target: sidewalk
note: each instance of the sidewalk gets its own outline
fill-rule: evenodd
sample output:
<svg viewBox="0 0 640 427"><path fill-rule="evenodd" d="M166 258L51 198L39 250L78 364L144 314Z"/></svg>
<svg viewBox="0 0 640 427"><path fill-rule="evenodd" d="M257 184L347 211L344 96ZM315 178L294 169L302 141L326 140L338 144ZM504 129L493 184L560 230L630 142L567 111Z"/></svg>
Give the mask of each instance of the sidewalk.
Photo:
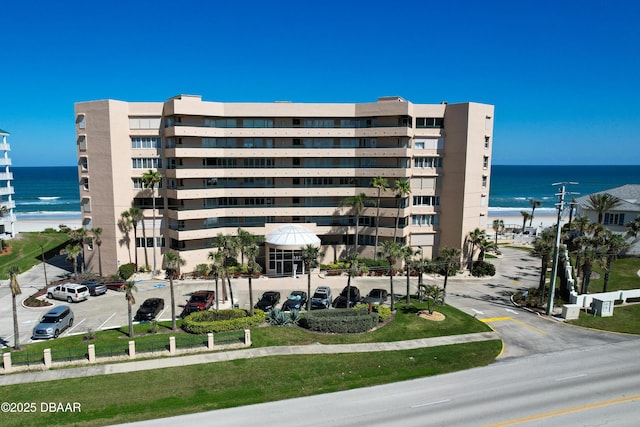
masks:
<svg viewBox="0 0 640 427"><path fill-rule="evenodd" d="M62 369L1 375L0 380L0 386L24 383L31 383L100 375L122 373L210 363L234 360L281 355L333 354L346 353L356 353L406 350L472 342L500 339L496 332L477 333L392 342L384 342L353 344L336 344L326 345L317 343L313 345L251 348L241 350L206 353L136 361Z"/></svg>

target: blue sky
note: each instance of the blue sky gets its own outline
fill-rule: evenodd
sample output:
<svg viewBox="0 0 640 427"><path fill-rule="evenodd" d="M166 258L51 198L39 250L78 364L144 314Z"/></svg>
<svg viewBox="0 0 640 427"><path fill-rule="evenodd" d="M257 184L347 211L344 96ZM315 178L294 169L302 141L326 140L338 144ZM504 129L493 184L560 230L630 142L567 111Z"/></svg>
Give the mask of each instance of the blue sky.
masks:
<svg viewBox="0 0 640 427"><path fill-rule="evenodd" d="M0 33L3 40L0 57L0 128L10 132L13 166L76 165L73 102L110 98L128 101L163 101L179 93L198 94L209 101L375 102L379 96L399 95L414 103L479 102L496 105L493 164L638 164L640 160L640 3L632 1L367 1L190 1L5 1L0 8Z"/></svg>

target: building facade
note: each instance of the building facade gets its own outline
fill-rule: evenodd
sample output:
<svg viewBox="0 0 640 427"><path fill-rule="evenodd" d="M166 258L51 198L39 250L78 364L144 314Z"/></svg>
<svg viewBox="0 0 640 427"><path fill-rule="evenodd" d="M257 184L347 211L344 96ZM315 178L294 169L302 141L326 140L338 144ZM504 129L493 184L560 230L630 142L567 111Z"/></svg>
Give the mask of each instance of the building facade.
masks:
<svg viewBox="0 0 640 427"><path fill-rule="evenodd" d="M115 272L119 264L138 261L138 265L151 265L154 237L158 261L167 248L176 249L187 263L181 270L189 272L198 264L206 263L218 233L236 235L238 227L260 236L271 236L288 224L318 236L327 263L356 251L360 256L374 258L376 230L380 242L393 239L421 250L425 258L437 255L439 246L462 248L469 230L486 227L490 178L494 106L475 103L414 104L399 97L384 97L373 103L350 104L274 103L226 103L202 101L200 96L180 95L158 103L133 103L111 100L83 102L75 104L76 128L83 227L102 228L101 258L106 272ZM268 273L287 274L300 263L296 248L266 244L260 260ZM356 224L354 212L344 201L363 192L369 199ZM142 175L149 170L157 170L165 177L153 193L143 185ZM133 228L124 225L121 214L133 207L141 209L143 217ZM374 177L384 177L390 187L381 192L378 218L378 190L371 185ZM393 186L402 179L410 183L410 193L398 197ZM89 266L97 272L95 248L90 246ZM157 206L153 212L152 196ZM355 244L356 226L359 241Z"/></svg>
<svg viewBox="0 0 640 427"><path fill-rule="evenodd" d="M9 170L12 163L9 155L10 146L6 139L10 134L0 128L0 208L2 212L0 216L0 238L15 237L15 216L14 212L15 206L15 202L13 199L14 192L13 181L13 173Z"/></svg>

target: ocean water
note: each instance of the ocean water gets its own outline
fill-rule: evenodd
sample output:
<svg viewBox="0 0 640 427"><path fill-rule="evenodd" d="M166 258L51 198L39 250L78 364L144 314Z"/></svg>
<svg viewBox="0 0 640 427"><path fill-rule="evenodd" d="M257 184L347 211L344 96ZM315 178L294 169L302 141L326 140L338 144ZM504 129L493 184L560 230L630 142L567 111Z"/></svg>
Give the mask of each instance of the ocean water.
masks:
<svg viewBox="0 0 640 427"><path fill-rule="evenodd" d="M640 165L622 166L520 166L492 165L489 200L489 215L520 216L520 210L530 211L531 207L529 199L534 199L541 202L541 206L536 208L536 213L548 214L557 212L554 206L558 199L557 194L560 186L551 184L562 182L577 182L577 184L567 184L564 189L569 193L565 200L570 202L572 197L579 197L600 191L628 184L640 184Z"/></svg>
<svg viewBox="0 0 640 427"><path fill-rule="evenodd" d="M568 197L576 197L627 184L640 184L640 165L628 166L517 166L493 165L489 198L489 214L507 216L511 215L520 217L520 210L530 210L529 199L533 198L542 202L542 206L535 209L538 214L556 213L554 206L557 200L558 187L552 183L573 181L579 184L566 186L566 191L578 193ZM15 193L16 217L24 219L81 218L77 166L68 167L13 167Z"/></svg>
<svg viewBox="0 0 640 427"><path fill-rule="evenodd" d="M14 211L17 219L40 219L44 220L66 218L81 218L78 170L76 166L69 167L11 167L14 179L12 183L15 190L13 197L16 207Z"/></svg>

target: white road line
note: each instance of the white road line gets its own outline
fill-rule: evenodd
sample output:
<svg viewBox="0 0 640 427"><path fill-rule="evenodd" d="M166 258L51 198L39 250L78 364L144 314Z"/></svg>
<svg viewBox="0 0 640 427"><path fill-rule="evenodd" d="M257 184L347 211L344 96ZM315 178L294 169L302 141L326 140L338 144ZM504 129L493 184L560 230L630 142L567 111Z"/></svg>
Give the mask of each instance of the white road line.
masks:
<svg viewBox="0 0 640 427"><path fill-rule="evenodd" d="M579 374L577 375L560 378L555 379L555 381L563 381L578 378L585 377L588 375L586 374Z"/></svg>
<svg viewBox="0 0 640 427"><path fill-rule="evenodd" d="M472 312L473 311L477 314L483 315L485 314L481 311L479 311L477 310L472 308Z"/></svg>
<svg viewBox="0 0 640 427"><path fill-rule="evenodd" d="M411 408L417 408L421 407L434 405L449 402L450 400L451 399L446 399L444 400L436 401L419 404L413 405L412 404Z"/></svg>
<svg viewBox="0 0 640 427"><path fill-rule="evenodd" d="M97 328L98 329L102 330L105 324L109 322L116 314L116 312L114 312L110 317Z"/></svg>
<svg viewBox="0 0 640 427"><path fill-rule="evenodd" d="M81 322L74 323L74 325L66 331L67 333L67 335L71 335L71 331L81 324L87 319L85 318L80 321Z"/></svg>
<svg viewBox="0 0 640 427"><path fill-rule="evenodd" d="M506 311L514 314L518 314L515 310L509 309L505 309Z"/></svg>

